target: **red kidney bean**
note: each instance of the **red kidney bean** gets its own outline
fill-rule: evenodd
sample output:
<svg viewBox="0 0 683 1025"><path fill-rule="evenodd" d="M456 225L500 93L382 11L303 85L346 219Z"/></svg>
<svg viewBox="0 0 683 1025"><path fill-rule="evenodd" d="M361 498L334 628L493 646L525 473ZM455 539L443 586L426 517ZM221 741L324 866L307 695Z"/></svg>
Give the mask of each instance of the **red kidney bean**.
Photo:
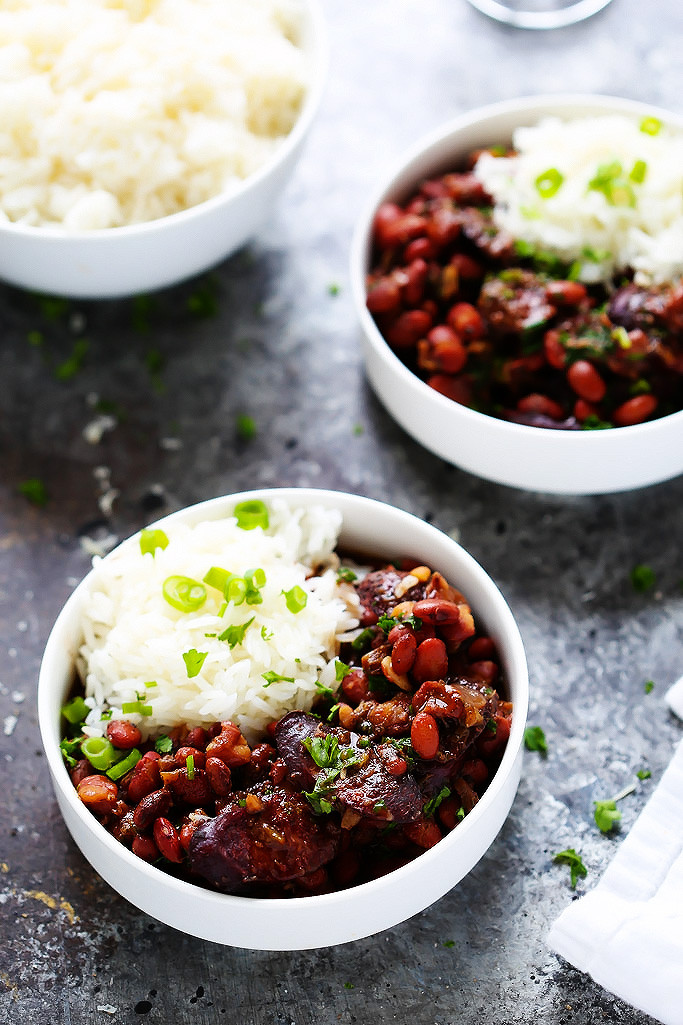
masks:
<svg viewBox="0 0 683 1025"><path fill-rule="evenodd" d="M206 757L205 752L193 747L184 745L176 750L174 757L176 766L178 767L186 765L188 757L192 757L195 769L200 769L204 768Z"/></svg>
<svg viewBox="0 0 683 1025"><path fill-rule="evenodd" d="M214 794L205 769L194 770L191 779L186 768L179 768L167 773L163 773L164 786L170 790L175 800L197 807L207 804L213 799Z"/></svg>
<svg viewBox="0 0 683 1025"><path fill-rule="evenodd" d="M443 598L425 598L414 603L413 610L413 615L420 619L425 620L433 625L438 626L457 623L460 619L460 608L456 603Z"/></svg>
<svg viewBox="0 0 683 1025"><path fill-rule="evenodd" d="M560 333L552 328L545 333L544 338L543 346L545 358L548 364L556 369L564 369L567 358L567 353L560 339Z"/></svg>
<svg viewBox="0 0 683 1025"><path fill-rule="evenodd" d="M428 680L442 680L448 673L448 656L445 643L439 637L425 639L417 648L411 674L417 682L422 683Z"/></svg>
<svg viewBox="0 0 683 1025"><path fill-rule="evenodd" d="M367 677L362 669L354 668L345 676L342 682L341 687L342 692L347 699L355 705L359 703L367 697L369 693Z"/></svg>
<svg viewBox="0 0 683 1025"><path fill-rule="evenodd" d="M477 749L483 757L487 757L505 744L509 736L511 724L511 720L500 715L496 715L492 721L496 723L496 733L489 732L488 728L484 730L477 742Z"/></svg>
<svg viewBox="0 0 683 1025"><path fill-rule="evenodd" d="M405 279L401 289L401 298L404 303L409 306L416 306L423 300L428 273L428 266L424 259L420 258L415 258L404 270Z"/></svg>
<svg viewBox="0 0 683 1025"><path fill-rule="evenodd" d="M482 660L471 662L469 669L470 674L484 684L491 685L497 680L499 673L499 667L495 661L482 659Z"/></svg>
<svg viewBox="0 0 683 1025"><path fill-rule="evenodd" d="M425 712L437 719L442 718L461 719L464 711L464 704L456 689L442 680L432 679L424 682L413 695L412 706L416 711Z"/></svg>
<svg viewBox="0 0 683 1025"><path fill-rule="evenodd" d="M393 671L397 674L404 675L408 673L412 668L415 661L417 646L417 641L414 633L408 629L404 629L399 633L398 637L394 640L391 652L391 663Z"/></svg>
<svg viewBox="0 0 683 1025"><path fill-rule="evenodd" d="M267 742L263 742L256 745L251 752L251 756L250 767L259 772L264 772L276 755L276 748Z"/></svg>
<svg viewBox="0 0 683 1025"><path fill-rule="evenodd" d="M555 303L573 306L578 306L586 299L587 295L586 287L579 282L571 281L554 280L547 283L545 290L546 297L551 303Z"/></svg>
<svg viewBox="0 0 683 1025"><path fill-rule="evenodd" d="M460 799L453 796L449 796L440 803L437 810L437 814L439 819L448 831L452 830L460 820L460 813L461 804Z"/></svg>
<svg viewBox="0 0 683 1025"><path fill-rule="evenodd" d="M579 360L569 366L567 373L567 379L573 391L582 398L589 402L599 402L604 398L606 391L606 384L594 366L588 360Z"/></svg>
<svg viewBox="0 0 683 1025"><path fill-rule="evenodd" d="M148 794L159 788L161 781L159 762L160 758L159 754L154 751L145 753L134 769L127 788L127 798L131 804L136 804Z"/></svg>
<svg viewBox="0 0 683 1025"><path fill-rule="evenodd" d="M449 651L474 634L475 630L474 620L471 611L468 606L459 606L460 612L460 619L458 623L445 625L439 628L439 632Z"/></svg>
<svg viewBox="0 0 683 1025"><path fill-rule="evenodd" d="M421 233L427 235L437 248L442 248L452 243L460 235L462 228L460 215L450 206L443 206L434 210L429 220L425 222L425 227Z"/></svg>
<svg viewBox="0 0 683 1025"><path fill-rule="evenodd" d="M432 715L420 711L414 718L411 724L411 744L416 754L422 759L429 760L434 759L439 747L439 734L437 722Z"/></svg>
<svg viewBox="0 0 683 1025"><path fill-rule="evenodd" d="M93 774L93 769L91 764L87 759L83 758L83 759L78 760L75 766L70 772L70 777L73 784L76 789L82 780Z"/></svg>
<svg viewBox="0 0 683 1025"><path fill-rule="evenodd" d="M406 212L393 219L388 219L378 234L385 248L394 248L406 245L411 239L427 234L428 223L425 218L416 213Z"/></svg>
<svg viewBox="0 0 683 1025"><path fill-rule="evenodd" d="M463 405L470 405L472 398L472 390L470 382L460 378L456 378L449 375L441 374L432 374L426 381L427 385L446 397Z"/></svg>
<svg viewBox="0 0 683 1025"><path fill-rule="evenodd" d="M464 253L455 253L451 258L450 265L456 270L458 277L466 281L474 281L484 276L484 270L481 264Z"/></svg>
<svg viewBox="0 0 683 1025"><path fill-rule="evenodd" d="M461 770L461 774L472 783L476 786L485 783L489 776L489 772L485 763L481 758L468 760L464 763Z"/></svg>
<svg viewBox="0 0 683 1025"><path fill-rule="evenodd" d="M413 843L425 849L428 849L434 846L441 840L442 836L441 832L437 823L432 820L425 819L414 823L412 823L404 827L404 832Z"/></svg>
<svg viewBox="0 0 683 1025"><path fill-rule="evenodd" d="M399 309L401 301L401 290L397 281L390 277L383 277L373 283L369 284L366 303L368 310L374 314L382 314L393 313Z"/></svg>
<svg viewBox="0 0 683 1025"><path fill-rule="evenodd" d="M111 720L107 726L107 736L114 747L123 750L130 750L140 744L142 739L142 734L138 727L132 723L126 720Z"/></svg>
<svg viewBox="0 0 683 1025"><path fill-rule="evenodd" d="M133 838L131 848L133 853L142 860L149 862L153 862L159 857L159 851L152 837L148 836L138 835Z"/></svg>
<svg viewBox="0 0 683 1025"><path fill-rule="evenodd" d="M118 788L117 784L104 775L95 774L86 777L78 784L77 793L81 801L93 812L100 815L104 815L112 811L118 800Z"/></svg>
<svg viewBox="0 0 683 1025"><path fill-rule="evenodd" d="M460 337L468 340L483 338L485 331L483 319L478 311L472 304L465 302L459 302L450 308L447 314L447 323Z"/></svg>
<svg viewBox="0 0 683 1025"><path fill-rule="evenodd" d="M212 789L217 796L222 797L226 797L232 790L231 771L224 762L217 758L209 757L206 763L206 773Z"/></svg>
<svg viewBox="0 0 683 1025"><path fill-rule="evenodd" d="M578 422L583 423L589 416L598 416L598 410L597 406L580 398L575 401L573 413Z"/></svg>
<svg viewBox="0 0 683 1025"><path fill-rule="evenodd" d="M182 848L186 851L188 850L193 833L202 823L208 821L210 816L200 808L184 816L181 822L179 832L179 840Z"/></svg>
<svg viewBox="0 0 683 1025"><path fill-rule="evenodd" d="M175 827L168 818L161 816L155 820L153 828L153 839L161 855L169 861L177 864L182 862L183 858L183 852L180 843L178 832Z"/></svg>
<svg viewBox="0 0 683 1025"><path fill-rule="evenodd" d="M426 338L418 340L418 365L424 370L440 372L451 374L459 373L464 367L467 361L467 351L460 339L451 328L446 325L438 325L430 330Z"/></svg>
<svg viewBox="0 0 683 1025"><path fill-rule="evenodd" d="M419 237L409 242L404 251L404 259L407 264L418 257L428 261L435 257L436 249L433 243L425 237Z"/></svg>
<svg viewBox="0 0 683 1025"><path fill-rule="evenodd" d="M497 653L495 643L492 638L485 636L481 636L472 641L468 648L467 653L469 658L472 662L476 662L482 659L490 659L494 660Z"/></svg>
<svg viewBox="0 0 683 1025"><path fill-rule="evenodd" d="M636 425L645 421L653 414L657 407L659 401L651 394L643 394L632 398L624 402L614 411L612 419L615 424L620 427Z"/></svg>
<svg viewBox="0 0 683 1025"><path fill-rule="evenodd" d="M184 739L184 745L204 752L209 739L206 729L198 726L191 729L189 731Z"/></svg>
<svg viewBox="0 0 683 1025"><path fill-rule="evenodd" d="M416 345L419 339L425 336L432 326L432 317L425 311L418 309L403 311L388 328L386 335L388 342L396 348L408 348Z"/></svg>
<svg viewBox="0 0 683 1025"><path fill-rule="evenodd" d="M167 814L172 805L172 795L167 789L163 788L149 794L142 798L133 811L133 820L136 828L142 832L146 831L152 824L155 818Z"/></svg>
<svg viewBox="0 0 683 1025"><path fill-rule="evenodd" d="M520 399L517 403L517 408L520 412L529 413L533 413L546 416L554 420L562 420L564 416L564 412L560 404L545 395L536 393L532 393Z"/></svg>

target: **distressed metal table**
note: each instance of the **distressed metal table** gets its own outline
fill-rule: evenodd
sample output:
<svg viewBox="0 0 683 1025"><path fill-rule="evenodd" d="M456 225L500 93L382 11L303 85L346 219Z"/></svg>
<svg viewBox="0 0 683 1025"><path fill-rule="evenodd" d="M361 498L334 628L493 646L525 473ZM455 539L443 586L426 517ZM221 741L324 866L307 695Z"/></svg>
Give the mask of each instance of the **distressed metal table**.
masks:
<svg viewBox="0 0 683 1025"><path fill-rule="evenodd" d="M356 216L388 160L445 119L480 103L533 92L575 90L621 94L675 108L680 105L681 22L678 1L615 0L603 13L577 27L546 34L510 30L485 19L461 0L324 1L332 45L329 87L308 147L271 223L255 243L204 278L156 296L100 304L51 301L4 288L0 292L0 696L3 807L0 846L0 1021L11 1023L218 1023L438 1023L645 1023L647 1019L559 961L545 946L549 924L573 897L567 867L552 863L554 851L579 848L589 871L575 893L595 883L668 763L683 728L665 709L662 692L682 671L681 479L628 495L563 500L492 485L447 466L418 447L388 418L365 384L347 277L348 244ZM546 729L549 756L527 753L517 802L500 836L476 870L435 906L386 934L340 947L300 953L257 953L201 942L158 924L123 901L91 870L67 835L51 792L37 729L35 694L41 651L60 605L89 567L89 547L122 538L164 512L214 495L259 485L304 485L349 490L400 505L456 535L498 582L518 619L528 652L532 690L531 722ZM592 801L618 792L642 768L652 773L622 805L622 833L603 837L592 822ZM644 594L633 589L629 573L637 562L651 566L657 583ZM33 477L44 483L47 502L37 506L22 492Z"/></svg>

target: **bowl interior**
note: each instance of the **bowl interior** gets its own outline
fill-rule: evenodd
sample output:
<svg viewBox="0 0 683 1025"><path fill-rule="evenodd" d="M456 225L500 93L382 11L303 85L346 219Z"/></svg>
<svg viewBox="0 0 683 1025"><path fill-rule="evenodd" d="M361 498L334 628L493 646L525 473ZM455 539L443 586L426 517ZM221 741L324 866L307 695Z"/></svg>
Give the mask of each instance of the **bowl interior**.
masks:
<svg viewBox="0 0 683 1025"><path fill-rule="evenodd" d="M41 665L38 696L40 728L57 799L67 826L86 858L111 886L143 911L176 928L219 943L261 949L301 949L345 942L383 930L426 908L458 882L473 867L493 841L508 814L519 781L522 743L528 703L528 680L523 644L511 613L497 587L475 560L443 533L407 513L365 498L328 491L285 489L273 491L256 491L205 502L159 521L163 527L180 518L189 524L226 515L239 500L282 496L292 504L319 504L340 509L344 519L340 546L389 558L398 552L414 556L440 570L466 594L478 619L497 642L515 711L511 733L502 762L480 802L454 831L411 863L379 879L343 891L303 898L265 900L219 894L174 878L140 860L103 829L77 798L59 751L61 707L74 681L74 657L80 642L80 619L88 578L72 594L54 625Z"/></svg>
<svg viewBox="0 0 683 1025"><path fill-rule="evenodd" d="M653 115L683 130L683 117L637 102L609 96L549 95L496 103L464 114L423 139L398 161L398 167L372 196L357 225L352 244L351 276L354 301L362 329L362 341L369 382L389 412L414 438L438 456L478 476L506 485L557 494L596 494L628 490L668 479L683 473L683 448L679 440L683 431L683 411L631 427L600 431L561 431L510 423L462 406L441 395L412 373L387 344L367 309L365 281L372 259L372 225L376 209L383 201L405 202L422 179L457 168L470 152L482 146L510 142L515 127L535 124L541 117L556 116L566 119L616 113L637 117Z"/></svg>

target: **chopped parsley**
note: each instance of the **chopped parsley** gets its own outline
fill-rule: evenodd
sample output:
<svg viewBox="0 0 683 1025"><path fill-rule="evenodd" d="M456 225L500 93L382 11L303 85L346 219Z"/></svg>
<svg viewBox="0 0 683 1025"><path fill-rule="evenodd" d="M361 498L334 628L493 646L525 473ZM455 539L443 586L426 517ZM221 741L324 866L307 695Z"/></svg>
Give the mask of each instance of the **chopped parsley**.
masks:
<svg viewBox="0 0 683 1025"><path fill-rule="evenodd" d="M370 646L374 637L374 631L370 628L364 628L351 642L351 647L357 652L365 652Z"/></svg>
<svg viewBox="0 0 683 1025"><path fill-rule="evenodd" d="M595 801L594 818L596 824L601 832L606 833L610 832L614 827L622 818L622 813L617 809L615 800L606 800L602 801Z"/></svg>
<svg viewBox="0 0 683 1025"><path fill-rule="evenodd" d="M357 579L357 574L349 567L340 567L337 571L337 581L351 583Z"/></svg>
<svg viewBox="0 0 683 1025"><path fill-rule="evenodd" d="M344 663L340 660L336 658L335 665L335 678L337 683L341 683L351 671L351 666Z"/></svg>
<svg viewBox="0 0 683 1025"><path fill-rule="evenodd" d="M69 768L74 768L79 758L74 755L80 755L80 745L82 736L73 739L63 738L59 745L64 759Z"/></svg>
<svg viewBox="0 0 683 1025"><path fill-rule="evenodd" d="M651 693L654 689L655 685L654 681L650 680L647 680L644 685L644 692L647 694Z"/></svg>
<svg viewBox="0 0 683 1025"><path fill-rule="evenodd" d="M638 780L643 781L649 779L652 775L650 770L640 770L636 773Z"/></svg>
<svg viewBox="0 0 683 1025"><path fill-rule="evenodd" d="M454 947L455 945L455 941L453 940L447 940L442 942L442 946L445 948L449 949Z"/></svg>
<svg viewBox="0 0 683 1025"><path fill-rule="evenodd" d="M166 735L162 735L155 740L155 750L160 754L167 754L172 752L173 743L170 737Z"/></svg>
<svg viewBox="0 0 683 1025"><path fill-rule="evenodd" d="M543 729L539 726L528 726L524 732L524 742L527 749L531 751L536 751L545 755L548 751L546 738Z"/></svg>
<svg viewBox="0 0 683 1025"><path fill-rule="evenodd" d="M197 676L201 670L208 653L209 652L200 652L193 648L186 652L184 652L182 656L186 666L187 674L188 678L192 678Z"/></svg>
<svg viewBox="0 0 683 1025"><path fill-rule="evenodd" d="M266 687L270 686L272 683L281 681L295 683L295 678L282 675L273 671L269 671L260 675L266 681L263 686Z"/></svg>
<svg viewBox="0 0 683 1025"><path fill-rule="evenodd" d="M425 803L423 810L425 816L432 817L440 805L446 798L450 796L451 792L449 787L444 786L437 794Z"/></svg>
<svg viewBox="0 0 683 1025"><path fill-rule="evenodd" d="M587 876L587 869L584 864L581 857L574 848L569 848L565 850L557 853L553 857L553 862L567 864L570 868L570 876L572 889L575 889L579 878Z"/></svg>
<svg viewBox="0 0 683 1025"><path fill-rule="evenodd" d="M387 634L397 625L405 625L410 627L415 630L420 630L422 626L422 621L417 617L411 615L395 617L387 614L383 614L379 617L377 625Z"/></svg>

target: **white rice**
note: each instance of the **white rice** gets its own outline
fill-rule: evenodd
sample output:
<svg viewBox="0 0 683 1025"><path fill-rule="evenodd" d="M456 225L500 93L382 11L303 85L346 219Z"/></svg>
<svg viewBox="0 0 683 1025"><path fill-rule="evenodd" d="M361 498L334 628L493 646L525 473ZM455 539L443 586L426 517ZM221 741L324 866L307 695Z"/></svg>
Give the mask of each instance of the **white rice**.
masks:
<svg viewBox="0 0 683 1025"><path fill-rule="evenodd" d="M615 273L631 267L641 285L675 280L683 274L683 132L662 125L654 135L640 129L644 123L619 114L564 121L548 117L535 126L517 128L512 141L517 155L503 159L484 154L476 164L476 173L494 199L494 220L515 237L577 266L579 280L586 282L609 281ZM588 186L600 169L615 162L622 168L618 179L628 186L633 204L610 202L604 191ZM543 199L535 182L550 169L558 170L563 180L554 195ZM629 177L636 165L646 171L642 183Z"/></svg>
<svg viewBox="0 0 683 1025"><path fill-rule="evenodd" d="M93 709L87 719L87 732L97 735L107 728L101 713L110 708L114 719L124 718L136 723L147 737L182 724L198 726L229 719L239 725L248 740L256 738L267 724L294 708L309 709L321 685L336 690L335 663L341 637L358 627L358 601L352 585L337 582L335 547L341 522L340 513L320 507L291 508L281 499L269 503L269 527L242 530L233 517L203 522L193 527L179 523L167 528L168 547L142 555L137 537L126 543L104 560L95 560L95 574L84 608L79 670L85 682L86 701ZM212 565L240 575L259 566L266 573L262 604L225 604L222 593L208 585L206 603L195 612L179 612L164 599L161 589L167 577L180 574L201 582ZM242 624L254 617L241 643L232 648L216 636L230 626ZM306 608L296 613L289 611L283 593L298 585L308 594ZM207 654L199 675L190 678L182 654L193 649ZM124 713L121 705L141 698L152 714ZM268 683L261 674L273 672L293 680ZM328 566L318 575L309 575L319 565Z"/></svg>
<svg viewBox="0 0 683 1025"><path fill-rule="evenodd" d="M0 6L0 218L32 226L56 225L77 230L99 229L152 220L192 206L232 188L262 165L292 128L298 116L308 83L309 65L301 46L302 0L46 0L15 0Z"/></svg>

